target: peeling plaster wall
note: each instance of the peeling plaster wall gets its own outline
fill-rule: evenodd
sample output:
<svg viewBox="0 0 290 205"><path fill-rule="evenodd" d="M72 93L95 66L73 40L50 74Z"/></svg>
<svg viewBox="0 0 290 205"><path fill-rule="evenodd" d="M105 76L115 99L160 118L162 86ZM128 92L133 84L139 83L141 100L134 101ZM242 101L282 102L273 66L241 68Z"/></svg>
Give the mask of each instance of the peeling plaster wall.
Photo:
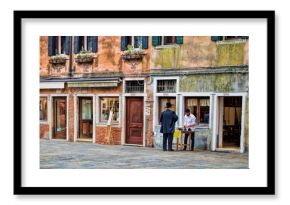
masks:
<svg viewBox="0 0 290 205"><path fill-rule="evenodd" d="M235 74L229 73L225 73L223 74L207 74L195 75L185 76L181 78L180 83L180 92L247 92L248 90L248 73L233 73Z"/></svg>
<svg viewBox="0 0 290 205"><path fill-rule="evenodd" d="M212 41L210 36L184 36L184 43L180 45L171 45L152 47L150 61L150 65L152 69L181 68L207 67L228 66L241 65L248 64L248 41L225 42L221 43L217 43Z"/></svg>

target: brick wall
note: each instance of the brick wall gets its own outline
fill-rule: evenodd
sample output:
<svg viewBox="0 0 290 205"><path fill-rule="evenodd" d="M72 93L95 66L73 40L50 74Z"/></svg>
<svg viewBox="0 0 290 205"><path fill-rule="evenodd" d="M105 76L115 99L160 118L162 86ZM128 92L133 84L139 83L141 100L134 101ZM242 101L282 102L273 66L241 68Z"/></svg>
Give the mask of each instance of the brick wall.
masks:
<svg viewBox="0 0 290 205"><path fill-rule="evenodd" d="M49 139L49 125L47 124L40 124L40 138L47 139Z"/></svg>
<svg viewBox="0 0 290 205"><path fill-rule="evenodd" d="M96 126L96 143L99 144L107 144L107 140L108 140L106 137L107 131L107 127L105 126ZM117 127L112 127L112 133L114 144L121 144L121 128Z"/></svg>

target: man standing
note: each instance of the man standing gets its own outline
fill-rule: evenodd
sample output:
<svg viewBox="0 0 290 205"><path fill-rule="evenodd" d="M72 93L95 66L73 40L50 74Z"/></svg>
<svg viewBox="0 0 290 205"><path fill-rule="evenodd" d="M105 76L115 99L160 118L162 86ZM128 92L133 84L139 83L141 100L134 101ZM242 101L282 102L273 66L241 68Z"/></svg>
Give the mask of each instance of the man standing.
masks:
<svg viewBox="0 0 290 205"><path fill-rule="evenodd" d="M168 151L175 151L172 149L173 133L175 129L175 123L178 119L178 117L174 111L170 110L170 109L172 106L173 105L169 102L167 102L166 105L166 110L162 112L160 119L160 121L161 127L160 132L163 133L163 151L167 151L167 142L168 144Z"/></svg>
<svg viewBox="0 0 290 205"><path fill-rule="evenodd" d="M184 123L184 129L188 131L193 131L195 130L196 118L193 114L191 114L189 109L187 109L185 110ZM193 133L195 132L191 133L191 138L192 142L191 147L191 151L195 150L194 149L194 143L195 133ZM185 134L184 140L184 144L187 144L188 139L188 135L190 134ZM183 149L184 150L186 150L187 146L185 145Z"/></svg>

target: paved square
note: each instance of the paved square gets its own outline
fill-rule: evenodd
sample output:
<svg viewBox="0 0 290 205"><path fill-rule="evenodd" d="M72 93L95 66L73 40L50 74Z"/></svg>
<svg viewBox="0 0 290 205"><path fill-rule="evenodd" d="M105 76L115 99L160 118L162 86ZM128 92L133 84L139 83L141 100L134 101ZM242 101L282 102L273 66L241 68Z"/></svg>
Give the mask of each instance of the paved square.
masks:
<svg viewBox="0 0 290 205"><path fill-rule="evenodd" d="M40 168L45 169L248 169L248 153L230 153L214 152L201 150L197 150L193 152L189 151L182 151L166 152L152 148L144 147L127 146L119 145L104 145L80 142L71 142L56 140L46 140L40 139Z"/></svg>

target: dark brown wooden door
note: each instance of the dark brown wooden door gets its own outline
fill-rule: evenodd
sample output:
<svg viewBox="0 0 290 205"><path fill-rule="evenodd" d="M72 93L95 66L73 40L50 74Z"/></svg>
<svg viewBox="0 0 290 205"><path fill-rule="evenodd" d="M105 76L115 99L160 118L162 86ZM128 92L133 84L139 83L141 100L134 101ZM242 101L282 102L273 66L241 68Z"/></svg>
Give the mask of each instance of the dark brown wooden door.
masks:
<svg viewBox="0 0 290 205"><path fill-rule="evenodd" d="M55 97L53 101L53 122L54 138L57 139L66 139L66 102L66 98L64 97Z"/></svg>
<svg viewBox="0 0 290 205"><path fill-rule="evenodd" d="M90 97L81 97L83 98L79 98L79 138L87 139L91 139L92 138L93 128L92 123L93 125L93 115L92 98Z"/></svg>
<svg viewBox="0 0 290 205"><path fill-rule="evenodd" d="M143 144L143 98L127 98L126 101L126 128L127 126L126 133L126 143L131 144Z"/></svg>

